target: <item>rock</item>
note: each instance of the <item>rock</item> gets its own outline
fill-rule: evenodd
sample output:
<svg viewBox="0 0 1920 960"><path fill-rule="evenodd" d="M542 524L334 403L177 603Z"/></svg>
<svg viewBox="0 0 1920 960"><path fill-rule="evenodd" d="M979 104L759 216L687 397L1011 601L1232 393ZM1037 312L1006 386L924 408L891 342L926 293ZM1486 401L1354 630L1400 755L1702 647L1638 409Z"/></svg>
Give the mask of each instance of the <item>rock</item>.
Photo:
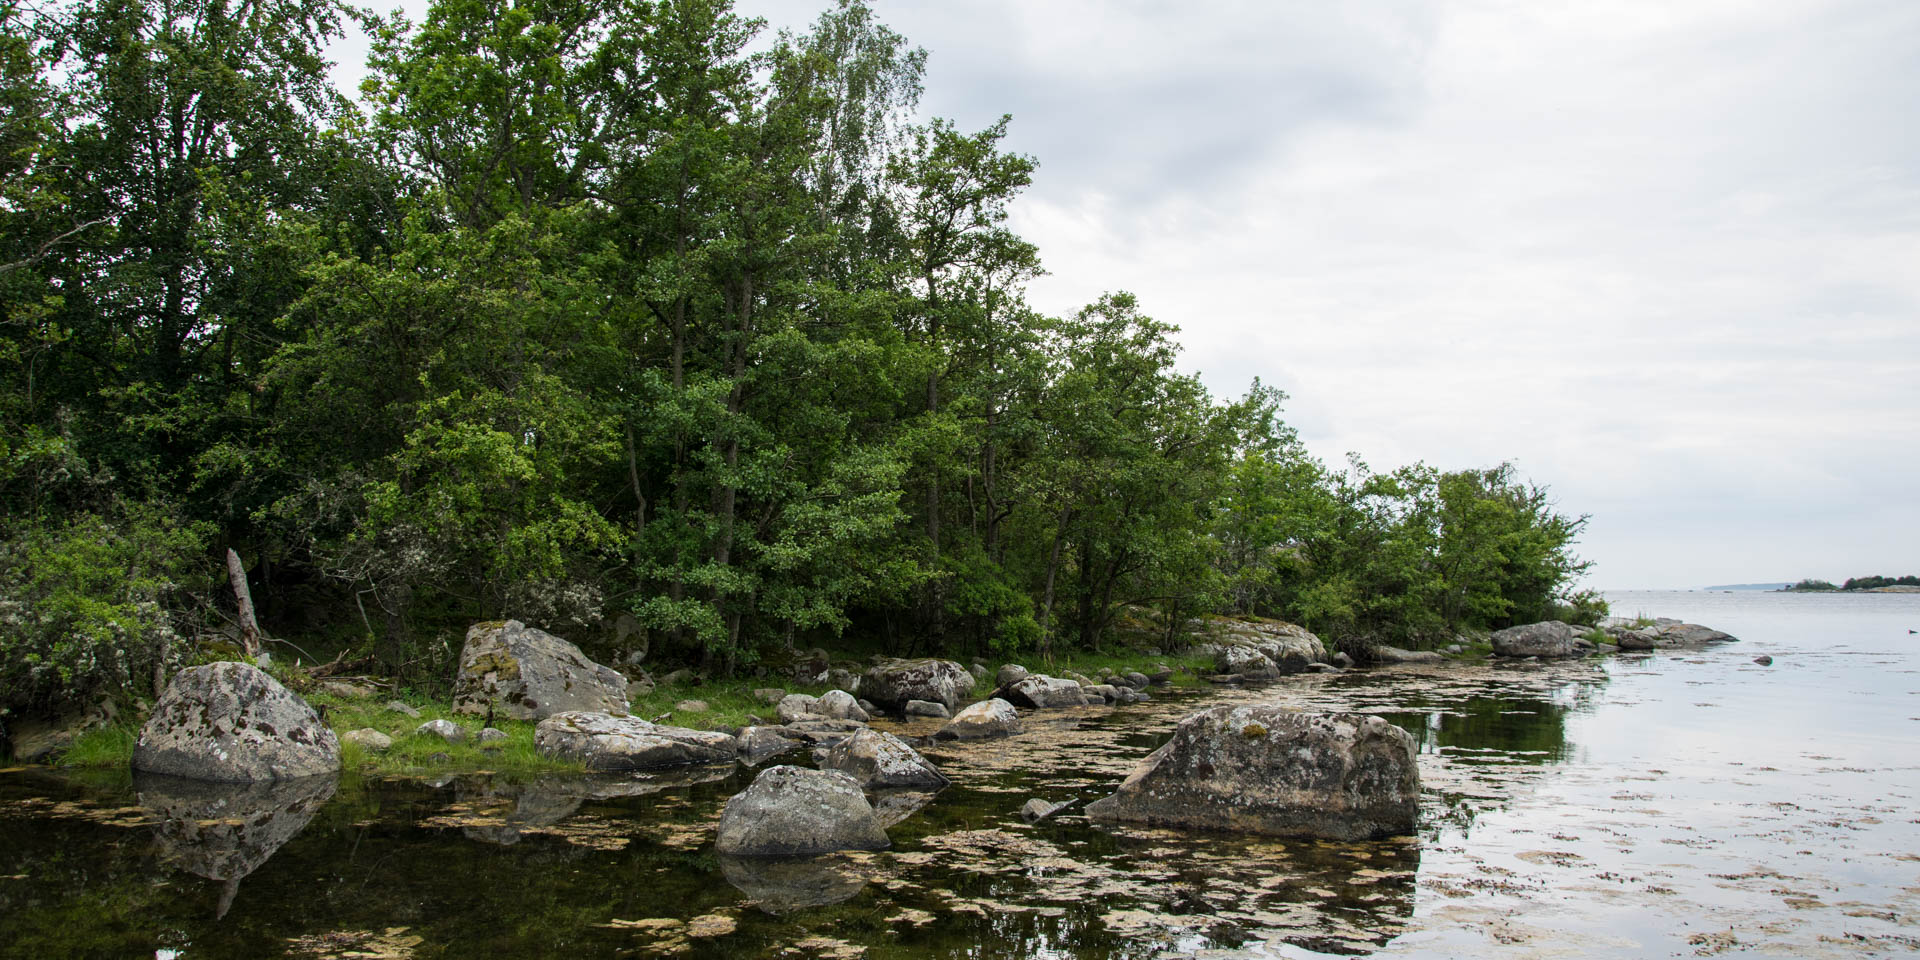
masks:
<svg viewBox="0 0 1920 960"><path fill-rule="evenodd" d="M793 737L784 728L762 725L745 727L735 738L735 753L748 765L757 765L767 759L782 754L799 746L802 741Z"/></svg>
<svg viewBox="0 0 1920 960"><path fill-rule="evenodd" d="M805 694L789 694L777 702L776 715L782 724L789 724L810 716L819 716L818 709L819 698Z"/></svg>
<svg viewBox="0 0 1920 960"><path fill-rule="evenodd" d="M908 716L914 716L931 717L945 719L951 716L950 712L946 706L935 702L920 700L909 700L906 704L903 712Z"/></svg>
<svg viewBox="0 0 1920 960"><path fill-rule="evenodd" d="M509 735L504 731L491 727L486 727L478 732L477 742L484 748L491 744L503 744L509 739Z"/></svg>
<svg viewBox="0 0 1920 960"><path fill-rule="evenodd" d="M1729 642L1734 642L1736 638L1726 633L1697 624L1687 623L1680 623L1658 627L1661 636L1674 646Z"/></svg>
<svg viewBox="0 0 1920 960"><path fill-rule="evenodd" d="M1006 736L1020 732L1023 724L1015 707L1006 700L995 698L973 704L961 710L934 735L941 739L973 739Z"/></svg>
<svg viewBox="0 0 1920 960"><path fill-rule="evenodd" d="M399 713L414 719L418 719L422 716L419 710L403 702L396 700L391 700L384 705L386 710Z"/></svg>
<svg viewBox="0 0 1920 960"><path fill-rule="evenodd" d="M1000 667L996 675L996 686L1001 688L1008 687L1025 679L1031 674L1024 666L1013 664L1007 664Z"/></svg>
<svg viewBox="0 0 1920 960"><path fill-rule="evenodd" d="M785 725L784 729L792 736L797 737L817 746L830 746L866 728L860 721L810 716Z"/></svg>
<svg viewBox="0 0 1920 960"><path fill-rule="evenodd" d="M637 718L589 712L571 712L552 715L541 722L535 730L535 749L543 756L579 760L592 770L641 770L689 764L728 762L734 759L736 738L727 734L659 725Z"/></svg>
<svg viewBox="0 0 1920 960"><path fill-rule="evenodd" d="M986 680L989 672L987 668L982 664L976 662L968 666L968 670L973 676L977 683Z"/></svg>
<svg viewBox="0 0 1920 960"><path fill-rule="evenodd" d="M1771 666L1775 660L1769 655L1761 655L1753 659L1753 663L1763 666Z"/></svg>
<svg viewBox="0 0 1920 960"><path fill-rule="evenodd" d="M829 686L856 695L860 692L861 676L855 672L842 668L835 668L828 671L827 681Z"/></svg>
<svg viewBox="0 0 1920 960"><path fill-rule="evenodd" d="M952 710L973 690L974 678L963 666L952 661L935 659L913 660L889 660L876 665L868 670L861 682L861 692L866 698L887 709L901 709L907 700L916 699L938 702Z"/></svg>
<svg viewBox="0 0 1920 960"><path fill-rule="evenodd" d="M1658 648L1661 643L1661 636L1656 628L1639 628L1620 633L1616 637L1620 650L1650 650Z"/></svg>
<svg viewBox="0 0 1920 960"><path fill-rule="evenodd" d="M1092 686L1082 688L1083 695L1089 698L1097 697L1101 702L1108 703L1116 702L1121 699L1121 691L1112 684L1097 684Z"/></svg>
<svg viewBox="0 0 1920 960"><path fill-rule="evenodd" d="M1131 671L1124 674L1123 678L1128 686L1136 690L1149 686L1151 682L1150 678L1143 673L1135 671Z"/></svg>
<svg viewBox="0 0 1920 960"><path fill-rule="evenodd" d="M1264 671L1244 671L1218 662L1221 655L1230 648L1239 647L1255 650L1269 661L1278 675L1303 672L1309 663L1327 661L1329 657L1326 646L1321 639L1303 627L1283 621L1252 617L1236 618L1209 616L1188 621L1185 626L1194 638L1191 652L1216 656L1216 671L1223 673L1245 673L1249 679L1265 678Z"/></svg>
<svg viewBox="0 0 1920 960"><path fill-rule="evenodd" d="M1455 643L1447 645L1442 652L1447 654L1456 655L1464 653L1466 648L1461 643Z"/></svg>
<svg viewBox="0 0 1920 960"><path fill-rule="evenodd" d="M829 719L846 719L866 723L872 718L860 707L856 699L845 690L831 690L819 697L814 707L814 712Z"/></svg>
<svg viewBox="0 0 1920 960"><path fill-rule="evenodd" d="M1020 811L1021 818L1025 821L1031 823L1037 823L1050 817L1059 811L1071 805L1071 802L1051 803L1036 797L1028 800L1022 807Z"/></svg>
<svg viewBox="0 0 1920 960"><path fill-rule="evenodd" d="M1494 632L1491 636L1494 654L1505 657L1520 657L1563 658L1575 656L1574 633L1570 626L1561 621L1547 621L1538 623L1516 626Z"/></svg>
<svg viewBox="0 0 1920 960"><path fill-rule="evenodd" d="M436 719L419 725L414 732L415 736L425 735L438 736L450 744L461 744L465 742L467 737L466 732L462 727L446 719Z"/></svg>
<svg viewBox="0 0 1920 960"><path fill-rule="evenodd" d="M336 776L312 776L245 783L224 783L139 772L133 782L138 802L154 817L154 842L165 862L184 871L224 883L215 910L216 919L224 917L233 902L241 880L254 871L303 830L337 790Z"/></svg>
<svg viewBox="0 0 1920 960"><path fill-rule="evenodd" d="M703 700L679 700L674 706L674 711L680 713L703 713L708 712L710 708L708 703Z"/></svg>
<svg viewBox="0 0 1920 960"><path fill-rule="evenodd" d="M17 762L29 763L50 762L58 755L70 750L80 736L90 730L111 724L120 712L111 697L104 697L91 708L79 713L49 718L30 717L17 719L9 735L4 724L4 718L0 718L0 757L10 756Z"/></svg>
<svg viewBox="0 0 1920 960"><path fill-rule="evenodd" d="M845 773L783 765L764 769L745 790L728 800L719 822L715 853L727 856L806 856L842 850L880 850L891 844L856 781Z"/></svg>
<svg viewBox="0 0 1920 960"><path fill-rule="evenodd" d="M669 673L660 680L661 685L668 686L675 686L688 685L697 682L698 678L693 671L686 669L679 669Z"/></svg>
<svg viewBox="0 0 1920 960"><path fill-rule="evenodd" d="M776 705L789 694L783 689L779 688L760 688L752 691L752 696L759 702L770 705Z"/></svg>
<svg viewBox="0 0 1920 960"><path fill-rule="evenodd" d="M1010 686L995 691L994 697L1008 702L1014 706L1029 709L1042 709L1084 705L1087 701L1081 684L1072 680L1051 677L1039 674L1032 674Z"/></svg>
<svg viewBox="0 0 1920 960"><path fill-rule="evenodd" d="M871 792L869 799L876 819L885 830L903 821L931 803L935 793L910 789L884 789Z"/></svg>
<svg viewBox="0 0 1920 960"><path fill-rule="evenodd" d="M183 669L175 675L142 728L132 754L133 770L206 780L237 782L282 779L333 773L340 769L339 740L308 704L258 668L238 662L222 662Z"/></svg>
<svg viewBox="0 0 1920 960"><path fill-rule="evenodd" d="M1355 662L1352 657L1344 651L1340 651L1333 654L1330 661L1343 669L1353 669Z"/></svg>
<svg viewBox="0 0 1920 960"><path fill-rule="evenodd" d="M1343 672L1340 668L1328 663L1315 663L1309 665L1309 672L1324 674L1337 674Z"/></svg>
<svg viewBox="0 0 1920 960"><path fill-rule="evenodd" d="M1169 742L1141 761L1113 795L1089 806L1086 813L1094 819L1285 836L1304 836L1347 841L1413 832L1418 807L1419 781L1414 742L1407 733L1382 718L1363 714L1298 712L1273 704L1214 707L1181 720Z"/></svg>
<svg viewBox="0 0 1920 960"><path fill-rule="evenodd" d="M805 685L819 684L826 681L830 674L830 657L824 649L814 648L807 651L791 665L790 674L796 682Z"/></svg>
<svg viewBox="0 0 1920 960"><path fill-rule="evenodd" d="M361 728L339 735L339 739L343 742L357 744L361 749L372 752L383 752L391 747L392 739L386 734L371 728Z"/></svg>
<svg viewBox="0 0 1920 960"><path fill-rule="evenodd" d="M1246 678L1239 674L1215 674L1204 677L1207 682L1222 685L1243 683Z"/></svg>
<svg viewBox="0 0 1920 960"><path fill-rule="evenodd" d="M864 789L902 787L940 789L952 782L934 766L905 743L893 735L869 729L863 729L830 748L822 765L823 769L837 770L850 776Z"/></svg>
<svg viewBox="0 0 1920 960"><path fill-rule="evenodd" d="M1282 675L1279 667L1264 653L1255 647L1243 645L1227 645L1219 648L1215 655L1215 670L1222 674L1236 674L1246 679L1270 679Z"/></svg>
<svg viewBox="0 0 1920 960"><path fill-rule="evenodd" d="M1378 662L1389 664L1412 663L1429 663L1444 662L1446 658L1437 652L1427 651L1415 651L1383 645L1373 648L1373 656Z"/></svg>
<svg viewBox="0 0 1920 960"><path fill-rule="evenodd" d="M320 690L331 695L346 699L369 699L377 694L377 689L368 684L342 680L326 680L319 685Z"/></svg>
<svg viewBox="0 0 1920 960"><path fill-rule="evenodd" d="M1163 665L1156 665L1155 672L1149 675L1149 682L1154 685L1162 685L1171 684L1175 672L1170 667Z"/></svg>
<svg viewBox="0 0 1920 960"><path fill-rule="evenodd" d="M878 711L877 707L869 701L859 698L856 702L862 710L866 712L870 716Z"/></svg>
<svg viewBox="0 0 1920 960"><path fill-rule="evenodd" d="M1064 677L1084 687L1095 685L1096 681L1091 678L1076 672L1069 671Z"/></svg>
<svg viewBox="0 0 1920 960"><path fill-rule="evenodd" d="M475 715L494 715L536 721L562 712L585 711L624 715L628 709L626 678L613 669L591 661L575 645L514 620L477 623L469 629L461 653L455 684L454 712Z"/></svg>

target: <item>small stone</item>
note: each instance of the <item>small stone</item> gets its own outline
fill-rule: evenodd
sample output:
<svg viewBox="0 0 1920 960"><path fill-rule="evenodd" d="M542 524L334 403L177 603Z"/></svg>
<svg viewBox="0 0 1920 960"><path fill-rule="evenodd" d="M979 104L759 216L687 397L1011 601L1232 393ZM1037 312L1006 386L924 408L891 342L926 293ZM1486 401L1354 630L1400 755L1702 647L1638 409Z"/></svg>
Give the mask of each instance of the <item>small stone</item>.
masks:
<svg viewBox="0 0 1920 960"><path fill-rule="evenodd" d="M421 714L419 710L401 701L395 700L391 700L385 705L385 709L389 711L400 713L406 716L416 719L420 718Z"/></svg>
<svg viewBox="0 0 1920 960"><path fill-rule="evenodd" d="M752 692L753 697L759 702L770 705L774 705L787 695L786 690L779 688L759 688Z"/></svg>
<svg viewBox="0 0 1920 960"><path fill-rule="evenodd" d="M484 749L489 745L503 744L509 739L508 734L496 728L486 727L479 732L477 739Z"/></svg>
<svg viewBox="0 0 1920 960"><path fill-rule="evenodd" d="M1050 817L1057 812L1070 804L1066 803L1054 804L1036 797L1029 799L1021 809L1020 814L1023 820L1030 823L1037 823Z"/></svg>
<svg viewBox="0 0 1920 960"><path fill-rule="evenodd" d="M415 735L427 735L438 736L450 744L460 744L466 742L466 733L464 729L451 721L443 718L429 721L418 726L415 731Z"/></svg>
<svg viewBox="0 0 1920 960"><path fill-rule="evenodd" d="M1125 680L1127 685L1137 690L1149 686L1151 682L1150 678L1144 674L1136 671L1131 671L1124 674L1122 678Z"/></svg>
<svg viewBox="0 0 1920 960"><path fill-rule="evenodd" d="M1014 706L1005 700L995 698L973 704L959 711L935 736L940 739L970 739L1005 736L1020 732L1023 725Z"/></svg>
<svg viewBox="0 0 1920 960"><path fill-rule="evenodd" d="M348 699L363 699L370 698L375 695L376 691L371 685L343 680L328 680L320 684L321 691L337 697Z"/></svg>
<svg viewBox="0 0 1920 960"><path fill-rule="evenodd" d="M707 702L700 700L683 700L676 702L674 708L675 712L688 713L706 713L710 708Z"/></svg>
<svg viewBox="0 0 1920 960"><path fill-rule="evenodd" d="M1354 661L1352 657L1344 651L1334 653L1331 659L1334 664L1344 669L1351 669L1354 665Z"/></svg>
<svg viewBox="0 0 1920 960"><path fill-rule="evenodd" d="M358 744L364 751L381 752L390 748L393 740L385 734L371 728L362 728L342 734L340 738L343 742Z"/></svg>
<svg viewBox="0 0 1920 960"><path fill-rule="evenodd" d="M1019 682L1029 676L1029 671L1023 666L1015 664L1008 664L1001 667L996 676L996 687L1008 687Z"/></svg>
<svg viewBox="0 0 1920 960"><path fill-rule="evenodd" d="M1769 666L1773 664L1773 658L1769 655L1762 655L1754 658L1753 663L1763 666Z"/></svg>
<svg viewBox="0 0 1920 960"><path fill-rule="evenodd" d="M945 719L950 717L950 713L944 704L921 700L910 700L905 704L904 713L909 716L919 716Z"/></svg>

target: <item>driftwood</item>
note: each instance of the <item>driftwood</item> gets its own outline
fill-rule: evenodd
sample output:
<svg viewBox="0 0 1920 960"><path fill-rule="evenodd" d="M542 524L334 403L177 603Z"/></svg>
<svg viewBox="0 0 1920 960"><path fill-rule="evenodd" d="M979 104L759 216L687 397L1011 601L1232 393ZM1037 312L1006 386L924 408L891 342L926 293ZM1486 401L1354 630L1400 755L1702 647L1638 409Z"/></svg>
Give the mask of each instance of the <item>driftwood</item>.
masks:
<svg viewBox="0 0 1920 960"><path fill-rule="evenodd" d="M230 548L227 552L227 566L231 585L237 599L242 651L248 658L259 657L261 635L251 599L244 566L237 552Z"/></svg>

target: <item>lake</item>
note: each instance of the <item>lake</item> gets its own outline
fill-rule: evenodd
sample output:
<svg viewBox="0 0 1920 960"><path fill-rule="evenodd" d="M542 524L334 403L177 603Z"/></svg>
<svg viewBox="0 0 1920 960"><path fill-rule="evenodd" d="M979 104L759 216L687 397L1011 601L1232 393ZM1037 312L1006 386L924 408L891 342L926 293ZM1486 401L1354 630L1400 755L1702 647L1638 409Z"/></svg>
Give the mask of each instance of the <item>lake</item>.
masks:
<svg viewBox="0 0 1920 960"><path fill-rule="evenodd" d="M470 776L212 789L188 782L15 768L0 773L0 957L301 957L1320 957L1906 956L1920 951L1920 638L1920 596L1645 592L1609 594L1616 614L1674 616L1734 633L1741 643L1573 662L1393 667L1165 695L1147 704L1031 713L1027 732L1010 740L928 746L924 752L956 782L938 795L882 795L892 850L788 862L733 861L711 853L719 807L753 775L732 767L660 776L541 778L521 782ZM1253 699L1378 713L1410 730L1421 746L1422 825L1417 837L1345 845L1091 825L1073 809L1035 826L1015 812L1030 797L1081 804L1104 795L1190 711ZM939 721L875 724L910 737L932 732Z"/></svg>

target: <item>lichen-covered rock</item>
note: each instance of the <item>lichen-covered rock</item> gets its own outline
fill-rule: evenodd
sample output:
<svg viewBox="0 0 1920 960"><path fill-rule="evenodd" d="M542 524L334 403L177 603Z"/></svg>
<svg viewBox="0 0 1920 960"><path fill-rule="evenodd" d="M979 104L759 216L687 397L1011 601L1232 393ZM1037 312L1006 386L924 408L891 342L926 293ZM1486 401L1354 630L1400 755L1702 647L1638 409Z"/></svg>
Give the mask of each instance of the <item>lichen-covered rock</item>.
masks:
<svg viewBox="0 0 1920 960"><path fill-rule="evenodd" d="M934 735L941 739L974 739L1006 736L1020 732L1023 723L1015 707L1005 699L993 698L973 704L961 710Z"/></svg>
<svg viewBox="0 0 1920 960"><path fill-rule="evenodd" d="M1373 647L1371 652L1374 660L1388 664L1417 663L1437 663L1444 662L1446 658L1440 654L1432 651L1415 651L1383 645Z"/></svg>
<svg viewBox="0 0 1920 960"><path fill-rule="evenodd" d="M856 695L860 693L859 689L861 680L860 675L844 668L833 668L828 671L827 682L830 687Z"/></svg>
<svg viewBox="0 0 1920 960"><path fill-rule="evenodd" d="M994 692L994 697L1008 702L1017 707L1029 709L1043 709L1085 705L1088 701L1081 685L1073 680L1037 674L1031 674L1011 685Z"/></svg>
<svg viewBox="0 0 1920 960"><path fill-rule="evenodd" d="M1112 703L1122 700L1122 695L1119 688L1110 683L1103 683L1081 688L1089 703L1094 702L1095 698L1101 703Z"/></svg>
<svg viewBox="0 0 1920 960"><path fill-rule="evenodd" d="M238 662L222 662L184 669L174 676L140 733L131 757L134 770L204 780L239 782L293 778L333 773L340 769L339 743L335 735L306 702L256 667Z"/></svg>
<svg viewBox="0 0 1920 960"><path fill-rule="evenodd" d="M577 760L594 770L642 770L691 764L729 762L735 758L736 737L727 734L659 725L638 718L590 712L567 712L548 717L535 728L535 749L544 756Z"/></svg>
<svg viewBox="0 0 1920 960"><path fill-rule="evenodd" d="M897 710L903 708L906 701L916 699L942 703L951 710L957 707L974 690L974 676L962 665L953 661L934 659L896 659L877 664L868 670L861 682L861 696L885 708Z"/></svg>
<svg viewBox="0 0 1920 960"><path fill-rule="evenodd" d="M849 719L867 723L871 719L865 710L860 707L855 697L843 690L834 689L822 695L815 704L813 712L831 719Z"/></svg>
<svg viewBox="0 0 1920 960"><path fill-rule="evenodd" d="M808 716L787 724L783 728L790 736L799 738L816 746L831 746L867 728L862 722L849 719L836 719L817 716Z"/></svg>
<svg viewBox="0 0 1920 960"><path fill-rule="evenodd" d="M951 713L945 705L931 701L917 700L909 700L904 706L903 711L905 715L937 718L944 719L950 718Z"/></svg>
<svg viewBox="0 0 1920 960"><path fill-rule="evenodd" d="M1215 656L1218 673L1238 673L1250 680L1304 672L1310 663L1327 662L1330 658L1326 646L1317 636L1303 627L1283 621L1261 618L1236 618L1209 616L1188 621L1186 626L1192 638L1191 652ZM1227 659L1237 649L1254 651L1264 658L1270 668L1242 655L1237 655L1250 669L1230 665Z"/></svg>
<svg viewBox="0 0 1920 960"><path fill-rule="evenodd" d="M506 732L493 727L485 727L479 731L476 740L484 748L490 745L502 745L511 738Z"/></svg>
<svg viewBox="0 0 1920 960"><path fill-rule="evenodd" d="M466 731L457 724L445 719L436 719L419 725L415 730L415 735L437 736L450 744L463 744L467 738Z"/></svg>
<svg viewBox="0 0 1920 960"><path fill-rule="evenodd" d="M1662 637L1673 644L1682 646L1737 641L1735 637L1727 633L1697 624L1689 623L1663 625L1658 628Z"/></svg>
<svg viewBox="0 0 1920 960"><path fill-rule="evenodd" d="M1511 627L1492 633L1491 638L1494 654L1506 657L1522 657L1563 658L1575 656L1578 652L1574 642L1574 632L1568 624L1558 621L1546 621Z"/></svg>
<svg viewBox="0 0 1920 960"><path fill-rule="evenodd" d="M782 765L763 770L745 790L729 799L719 822L715 853L733 856L804 856L843 850L879 850L891 844L855 779L841 772Z"/></svg>
<svg viewBox="0 0 1920 960"><path fill-rule="evenodd" d="M808 694L788 694L780 699L776 706L776 715L782 724L789 724L808 717L821 716L818 712L818 698Z"/></svg>
<svg viewBox="0 0 1920 960"><path fill-rule="evenodd" d="M740 759L749 765L756 765L770 758L797 748L803 740L792 735L782 727L761 725L754 725L742 729L735 737L735 750Z"/></svg>
<svg viewBox="0 0 1920 960"><path fill-rule="evenodd" d="M900 739L888 733L864 729L830 748L822 764L823 769L837 770L851 776L864 789L900 787L940 788L952 782L928 761Z"/></svg>
<svg viewBox="0 0 1920 960"><path fill-rule="evenodd" d="M1419 785L1414 742L1407 733L1385 720L1372 715L1298 712L1273 704L1216 707L1182 719L1170 741L1143 760L1112 795L1089 806L1086 814L1095 819L1284 836L1305 836L1347 841L1412 832L1417 814Z"/></svg>
<svg viewBox="0 0 1920 960"><path fill-rule="evenodd" d="M369 752L383 752L392 746L392 739L386 734L371 728L361 728L339 735L339 739L344 743L352 743Z"/></svg>
<svg viewBox="0 0 1920 960"><path fill-rule="evenodd" d="M996 686L1001 687L1008 687L1025 679L1030 675L1030 671L1023 666L1016 664L1008 664L1001 666L996 676Z"/></svg>
<svg viewBox="0 0 1920 960"><path fill-rule="evenodd" d="M455 684L454 712L478 715L488 714L537 721L563 712L596 712L622 716L628 711L627 680L618 671L590 660L575 645L515 620L477 623L469 629L461 653Z"/></svg>

